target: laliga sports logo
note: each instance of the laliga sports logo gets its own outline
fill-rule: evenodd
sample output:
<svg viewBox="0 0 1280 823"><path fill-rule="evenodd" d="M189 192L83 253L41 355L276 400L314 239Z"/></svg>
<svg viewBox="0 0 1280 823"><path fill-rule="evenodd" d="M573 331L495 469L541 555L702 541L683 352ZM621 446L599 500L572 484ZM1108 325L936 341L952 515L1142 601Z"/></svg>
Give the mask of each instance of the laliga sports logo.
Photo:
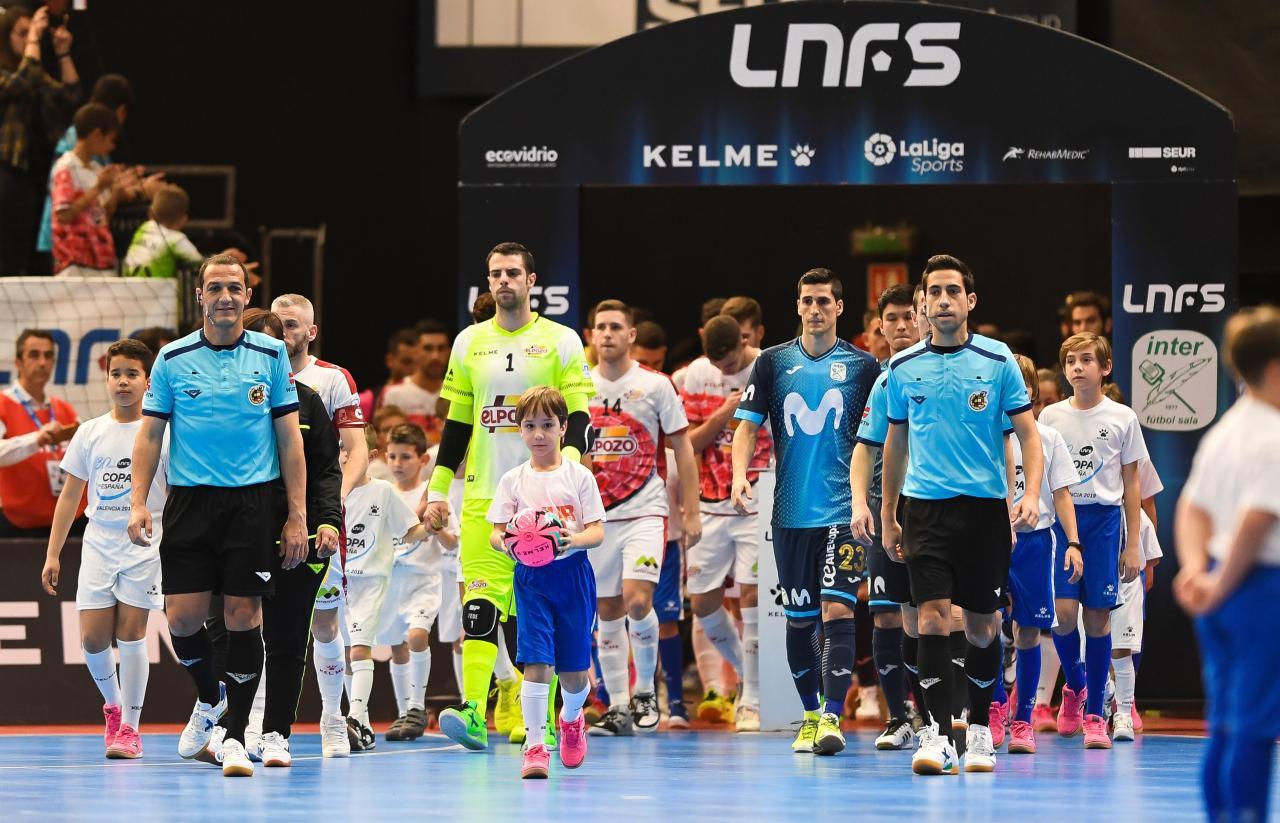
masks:
<svg viewBox="0 0 1280 823"><path fill-rule="evenodd" d="M1144 303L1135 302L1133 298L1133 284L1125 284L1122 305L1127 313L1138 314L1155 313L1158 299L1162 298L1159 311L1166 313L1178 313L1199 303L1199 313L1218 313L1225 309L1225 301L1223 294L1226 285L1220 283L1204 284L1180 284L1175 290L1173 285L1154 283L1148 285Z"/></svg>
<svg viewBox="0 0 1280 823"><path fill-rule="evenodd" d="M752 24L738 24L734 26L729 68L734 84L746 88L796 88L799 84L807 43L821 44L824 48L807 50L809 54L822 54L822 87L862 87L869 46L877 42L898 42L901 26L897 23L872 23L858 27L849 39L846 62L845 35L838 26L826 23L790 24L787 29L781 79L777 69L749 68L752 32ZM951 85L960 75L961 61L955 50L949 45L927 45L929 41L955 41L960 37L960 22L942 23L914 23L903 35L910 50L913 67L902 84L907 87L939 87ZM894 58L883 49L877 49L869 61L874 72L882 73L890 70Z"/></svg>
<svg viewBox="0 0 1280 823"><path fill-rule="evenodd" d="M896 141L887 133L875 132L864 143L864 158L875 167L887 166L898 156L910 159L911 172L922 175L940 172L960 172L964 170L965 143L959 141L953 142L935 138L909 142L904 140Z"/></svg>

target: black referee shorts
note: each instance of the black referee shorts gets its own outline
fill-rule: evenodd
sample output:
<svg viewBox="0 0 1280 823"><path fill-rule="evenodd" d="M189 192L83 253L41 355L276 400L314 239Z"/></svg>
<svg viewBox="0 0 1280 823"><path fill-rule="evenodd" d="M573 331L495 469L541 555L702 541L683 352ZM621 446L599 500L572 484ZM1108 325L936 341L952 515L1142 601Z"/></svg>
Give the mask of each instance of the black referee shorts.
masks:
<svg viewBox="0 0 1280 823"><path fill-rule="evenodd" d="M948 599L968 611L984 614L994 613L1005 606L1012 542L1006 500L959 496L941 500L907 499L903 543L913 602L918 605L934 600Z"/></svg>
<svg viewBox="0 0 1280 823"><path fill-rule="evenodd" d="M287 511L285 493L280 484L268 482L244 487L170 486L163 514L163 532L159 550L162 569L162 587L165 594L212 592L235 596L263 596L273 593L273 576L278 567L276 557L280 535Z"/></svg>
<svg viewBox="0 0 1280 823"><path fill-rule="evenodd" d="M880 500L868 497L868 503L873 519L874 534L872 544L867 550L868 607L872 614L898 612L903 604L912 605L909 577L906 564L897 562L889 557L882 545L881 505ZM900 527L905 528L904 513L906 497L899 497L896 516Z"/></svg>

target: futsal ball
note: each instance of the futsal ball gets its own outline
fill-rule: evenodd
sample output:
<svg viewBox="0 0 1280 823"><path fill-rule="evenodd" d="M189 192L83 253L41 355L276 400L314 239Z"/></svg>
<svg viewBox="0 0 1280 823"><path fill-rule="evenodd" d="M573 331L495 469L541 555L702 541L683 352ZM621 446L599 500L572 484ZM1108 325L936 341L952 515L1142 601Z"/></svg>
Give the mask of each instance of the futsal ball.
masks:
<svg viewBox="0 0 1280 823"><path fill-rule="evenodd" d="M504 541L509 553L519 562L530 567L540 567L551 563L557 555L560 531L564 524L555 513L529 508L519 512L506 524L506 536Z"/></svg>

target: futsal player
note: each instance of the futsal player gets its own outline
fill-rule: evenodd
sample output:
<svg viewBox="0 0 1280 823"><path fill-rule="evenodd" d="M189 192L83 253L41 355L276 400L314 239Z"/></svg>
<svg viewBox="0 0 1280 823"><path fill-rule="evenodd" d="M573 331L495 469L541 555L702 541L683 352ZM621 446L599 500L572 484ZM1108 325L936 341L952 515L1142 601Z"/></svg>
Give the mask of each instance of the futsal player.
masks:
<svg viewBox="0 0 1280 823"><path fill-rule="evenodd" d="M1011 541L1010 524L1030 526L1038 519L1038 496L1028 495L1009 509L1002 412L1009 417L1022 447L1028 487L1040 488L1043 460L1026 389L1008 346L969 332L967 318L977 303L973 275L963 262L947 254L930 257L922 276L931 337L892 358L886 385L887 411L890 426L884 448L882 542L894 558L906 561L919 622L919 674L932 722L920 731L920 745L911 762L918 774L953 774L960 770L950 727L952 703L948 638L952 601L963 608L968 644L965 657L970 706L989 707L995 680L1000 676L1001 650L997 638L1008 575ZM965 771L993 771L996 755L982 711L968 719ZM897 518L898 497L905 496L905 536Z"/></svg>
<svg viewBox="0 0 1280 823"><path fill-rule="evenodd" d="M855 658L854 608L858 589L866 570L866 550L852 538L848 466L854 443L853 416L863 409L880 368L872 357L837 337L836 323L844 308L841 280L827 268L806 271L797 282L797 313L802 323L800 337L763 351L754 363L734 417L740 422L733 436L733 505L744 516L755 506L749 472L759 430L768 419L776 450L777 476L772 515L773 542L787 623L787 658L804 713L793 751L834 755L846 745L840 727L844 696L848 691ZM825 646L821 667L816 656L814 638L821 620Z"/></svg>

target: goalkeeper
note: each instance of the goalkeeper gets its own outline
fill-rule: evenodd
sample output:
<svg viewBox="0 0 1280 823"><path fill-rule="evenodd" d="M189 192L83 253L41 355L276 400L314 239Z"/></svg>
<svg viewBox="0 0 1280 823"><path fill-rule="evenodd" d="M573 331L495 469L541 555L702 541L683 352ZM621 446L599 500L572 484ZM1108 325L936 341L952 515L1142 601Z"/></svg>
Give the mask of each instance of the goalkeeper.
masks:
<svg viewBox="0 0 1280 823"><path fill-rule="evenodd" d="M593 473L579 463L564 459L559 451L569 417L564 397L552 387L537 387L525 393L515 408L515 421L531 459L503 474L487 516L494 525L488 541L493 549L524 558L515 568L514 589L520 619L517 625L517 662L525 665L521 697L527 742L522 767L522 778L547 778L550 754L544 742L553 670L559 674L563 706L558 723L560 760L568 768L578 768L586 754L586 727L582 709L590 688L587 671L591 664L591 635L596 606L595 576L585 550L603 543L605 510ZM533 530L523 528L508 537L505 525L519 514ZM554 539L535 529L549 523L553 527Z"/></svg>
<svg viewBox="0 0 1280 823"><path fill-rule="evenodd" d="M489 509L500 477L527 458L514 417L516 403L535 386L553 386L563 395L568 413L563 448L566 461L575 464L585 450L589 418L586 404L595 391L579 338L573 330L532 313L529 294L536 280L532 253L518 243L502 243L487 256L488 285L496 305L495 317L462 330L455 340L440 395L451 403L429 489L424 517L429 524L446 522L449 511L447 494L455 470L466 455L467 467L461 526L461 566L465 589L463 605L463 703L440 713L441 730L453 740L472 750L486 748L485 707L497 652L499 622L515 613L512 560L489 547Z"/></svg>

